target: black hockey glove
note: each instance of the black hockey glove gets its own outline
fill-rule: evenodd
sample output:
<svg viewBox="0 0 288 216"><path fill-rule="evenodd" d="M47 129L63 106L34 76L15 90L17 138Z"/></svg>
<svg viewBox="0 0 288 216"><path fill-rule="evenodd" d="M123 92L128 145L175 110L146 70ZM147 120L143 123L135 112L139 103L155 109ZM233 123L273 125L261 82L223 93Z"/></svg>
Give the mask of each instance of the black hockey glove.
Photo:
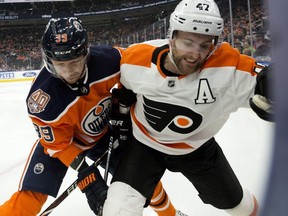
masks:
<svg viewBox="0 0 288 216"><path fill-rule="evenodd" d="M272 72L271 69L271 63L269 66L264 68L257 76L257 81L255 89L255 94L250 100L250 105L254 112L262 119L268 121L273 121L274 119L273 106L273 102L272 93L271 89L273 89L273 85L274 83L271 77Z"/></svg>
<svg viewBox="0 0 288 216"><path fill-rule="evenodd" d="M130 113L126 114L116 113L118 114L113 114L113 116L111 118L110 123L112 127L112 133L116 140L117 139L118 139L119 145L123 148L131 136L131 122Z"/></svg>
<svg viewBox="0 0 288 216"><path fill-rule="evenodd" d="M112 94L112 111L110 123L112 128L112 132L115 138L118 139L120 146L124 147L127 142L131 136L132 130L131 120L130 113L130 107L136 100L136 95L131 91L124 88L120 88L122 89L113 89Z"/></svg>
<svg viewBox="0 0 288 216"><path fill-rule="evenodd" d="M87 200L91 210L98 216L99 212L103 205L106 199L108 187L106 184L99 171L94 165L91 165L78 173L78 186L83 193L85 193Z"/></svg>

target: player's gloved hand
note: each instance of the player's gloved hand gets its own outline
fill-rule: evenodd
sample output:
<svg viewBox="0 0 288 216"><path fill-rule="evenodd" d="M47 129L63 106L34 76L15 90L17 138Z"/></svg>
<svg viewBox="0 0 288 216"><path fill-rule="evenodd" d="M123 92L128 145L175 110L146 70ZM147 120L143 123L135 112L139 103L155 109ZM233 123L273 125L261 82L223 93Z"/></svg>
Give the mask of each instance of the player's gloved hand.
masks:
<svg viewBox="0 0 288 216"><path fill-rule="evenodd" d="M116 89L116 88L112 90L112 111L110 123L112 127L112 132L115 138L118 139L120 146L124 147L131 135L132 131L131 119L130 114L130 106L136 101L136 97L134 93L130 90L128 90L123 87L119 89Z"/></svg>
<svg viewBox="0 0 288 216"><path fill-rule="evenodd" d="M118 114L114 114L111 118L110 123L112 126L112 133L116 140L117 138L120 145L120 146L124 147L127 142L131 136L131 122L130 113L125 114L117 113Z"/></svg>
<svg viewBox="0 0 288 216"><path fill-rule="evenodd" d="M255 94L250 100L250 105L253 111L262 119L268 121L274 121L273 105L272 92L271 94L273 87L273 81L271 77L272 72L271 69L271 63L269 66L264 68L257 76L257 81L255 89Z"/></svg>
<svg viewBox="0 0 288 216"><path fill-rule="evenodd" d="M99 212L103 205L106 199L108 187L106 184L99 171L94 165L91 165L78 173L78 186L83 193L85 193L88 203L92 211L98 216Z"/></svg>

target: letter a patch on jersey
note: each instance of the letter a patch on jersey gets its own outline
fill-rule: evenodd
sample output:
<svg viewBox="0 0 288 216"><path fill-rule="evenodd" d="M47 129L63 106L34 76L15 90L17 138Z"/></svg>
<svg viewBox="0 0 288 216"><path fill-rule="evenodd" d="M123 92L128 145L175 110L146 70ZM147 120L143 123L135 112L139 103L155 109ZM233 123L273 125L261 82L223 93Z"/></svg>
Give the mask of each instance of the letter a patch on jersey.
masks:
<svg viewBox="0 0 288 216"><path fill-rule="evenodd" d="M155 101L150 100L143 96L144 105L143 103L145 117L150 126L157 131L160 132L168 127L171 130L177 133L188 134L197 129L202 122L202 117L201 115L186 107Z"/></svg>
<svg viewBox="0 0 288 216"><path fill-rule="evenodd" d="M205 104L212 103L216 101L216 99L213 94L210 87L209 83L207 79L200 79L199 82L197 98L195 100L195 104Z"/></svg>

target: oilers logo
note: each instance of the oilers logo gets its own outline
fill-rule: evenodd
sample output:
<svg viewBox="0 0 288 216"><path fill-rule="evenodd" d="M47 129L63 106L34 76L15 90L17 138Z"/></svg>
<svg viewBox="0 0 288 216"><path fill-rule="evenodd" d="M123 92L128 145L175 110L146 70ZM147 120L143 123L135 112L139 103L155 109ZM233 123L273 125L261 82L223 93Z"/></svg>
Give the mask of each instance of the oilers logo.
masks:
<svg viewBox="0 0 288 216"><path fill-rule="evenodd" d="M33 168L35 174L37 174L37 175L42 173L44 170L44 165L42 163L38 163L34 166L34 170Z"/></svg>
<svg viewBox="0 0 288 216"><path fill-rule="evenodd" d="M83 131L92 136L94 136L100 134L107 126L109 121L109 117L111 110L111 97L107 97L102 100L94 107L90 110L83 120L81 126L82 124Z"/></svg>

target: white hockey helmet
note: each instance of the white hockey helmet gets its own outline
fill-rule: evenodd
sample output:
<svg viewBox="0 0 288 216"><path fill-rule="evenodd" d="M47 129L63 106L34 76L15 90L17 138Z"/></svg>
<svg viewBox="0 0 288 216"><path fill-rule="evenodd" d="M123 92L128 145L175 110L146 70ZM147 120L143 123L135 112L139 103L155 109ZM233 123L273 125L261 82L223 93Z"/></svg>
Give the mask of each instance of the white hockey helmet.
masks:
<svg viewBox="0 0 288 216"><path fill-rule="evenodd" d="M176 30L207 35L216 36L220 36L223 30L223 20L220 14L219 9L216 3L212 0L182 0L176 7L174 11L170 17L170 27L168 37L172 38L174 30Z"/></svg>

